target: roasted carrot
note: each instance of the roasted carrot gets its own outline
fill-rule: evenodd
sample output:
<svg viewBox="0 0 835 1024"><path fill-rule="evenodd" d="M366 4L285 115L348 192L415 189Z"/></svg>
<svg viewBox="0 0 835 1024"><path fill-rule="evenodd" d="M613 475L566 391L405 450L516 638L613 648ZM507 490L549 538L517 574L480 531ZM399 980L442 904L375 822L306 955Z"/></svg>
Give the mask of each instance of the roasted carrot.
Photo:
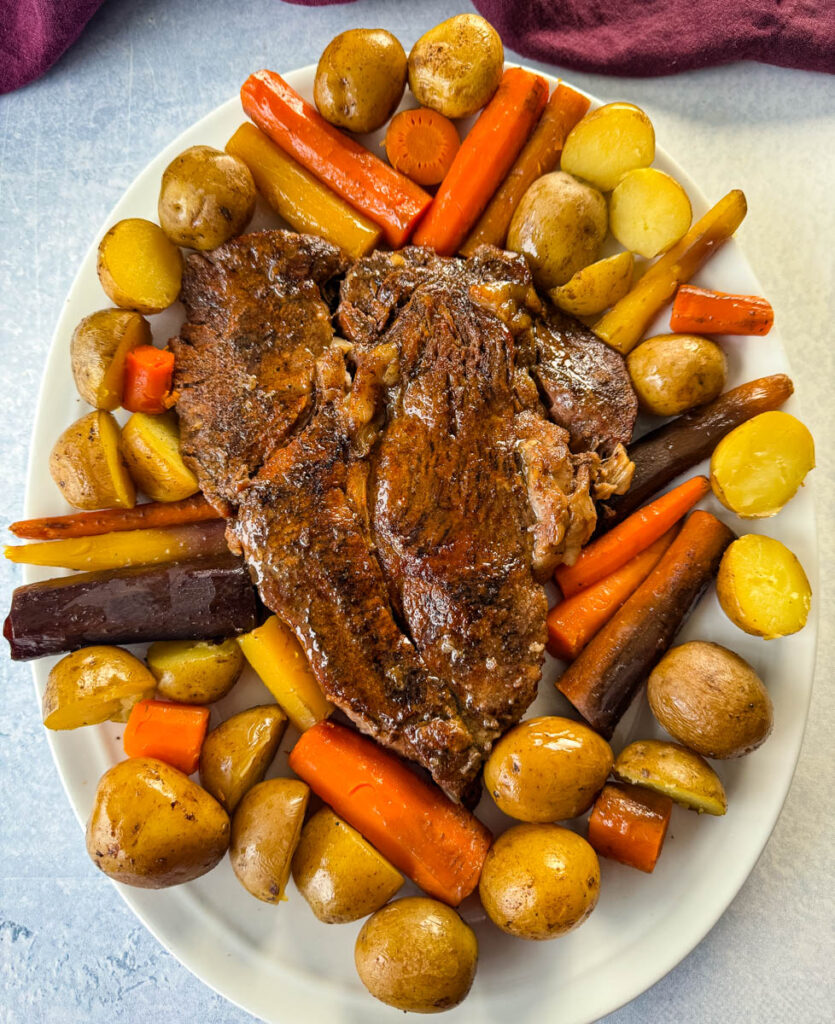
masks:
<svg viewBox="0 0 835 1024"><path fill-rule="evenodd" d="M727 392L709 404L685 414L641 438L628 447L628 454L636 467L630 489L622 496L615 495L598 505L598 534L623 520L679 475L687 471L709 456L722 438L740 424L763 412L779 409L793 393L793 382L786 375L779 374L749 382Z"/></svg>
<svg viewBox="0 0 835 1024"><path fill-rule="evenodd" d="M431 202L429 194L329 123L276 73L268 70L261 70L249 76L241 90L241 100L245 112L275 143L340 196L382 228L387 242L395 248L404 245Z"/></svg>
<svg viewBox="0 0 835 1024"><path fill-rule="evenodd" d="M535 179L555 169L567 135L589 108L589 99L560 81L554 90L538 124L503 181L460 250L463 255L470 257L481 244L504 246L509 225L516 208L525 192Z"/></svg>
<svg viewBox="0 0 835 1024"><path fill-rule="evenodd" d="M717 571L724 551L734 538L733 532L710 513L698 510L690 514L678 535L647 578L589 643L557 682L557 686L591 726L608 739L646 677L668 648L691 608Z"/></svg>
<svg viewBox="0 0 835 1024"><path fill-rule="evenodd" d="M174 356L170 351L158 349L150 345L141 345L127 353L124 366L122 405L127 411L158 414L166 411L165 399L171 391L174 365Z"/></svg>
<svg viewBox="0 0 835 1024"><path fill-rule="evenodd" d="M598 854L648 873L653 871L664 842L672 811L672 799L667 796L632 784L608 783L600 793L591 812L588 828L588 841Z"/></svg>
<svg viewBox="0 0 835 1024"><path fill-rule="evenodd" d="M765 298L759 296L734 294L700 288L683 284L678 290L674 299L670 321L671 329L676 332L710 334L717 333L735 335L767 335L774 323L774 310Z"/></svg>
<svg viewBox="0 0 835 1024"><path fill-rule="evenodd" d="M604 578L622 566L661 536L710 491L708 477L698 476L688 480L650 504L638 510L607 534L585 547L574 564L557 566L554 575L564 597L568 598Z"/></svg>
<svg viewBox="0 0 835 1024"><path fill-rule="evenodd" d="M202 746L207 730L210 712L206 707L154 700L142 700L133 706L123 733L123 746L127 757L152 757L161 760L190 775L197 771Z"/></svg>
<svg viewBox="0 0 835 1024"><path fill-rule="evenodd" d="M432 247L441 255L448 256L456 252L483 211L498 186L507 174L541 114L548 97L548 85L542 77L519 68L512 68L505 71L497 91L464 140L426 215L419 225L413 239L414 244Z"/></svg>
<svg viewBox="0 0 835 1024"><path fill-rule="evenodd" d="M428 894L456 906L475 889L492 837L490 831L461 805L454 804L440 789L418 777L397 757L356 732L325 720L302 734L290 755L289 766L337 813L369 840L392 864L416 882Z"/></svg>
<svg viewBox="0 0 835 1024"><path fill-rule="evenodd" d="M679 528L674 526L648 547L611 574L552 608L547 617L549 638L547 646L551 654L564 660L574 660L591 639L625 602L650 573L672 542Z"/></svg>
<svg viewBox="0 0 835 1024"><path fill-rule="evenodd" d="M390 121L385 138L385 146L388 159L394 168L420 185L429 186L438 184L446 175L460 146L460 140L454 124L446 117L432 109L422 107L401 111Z"/></svg>
<svg viewBox="0 0 835 1024"><path fill-rule="evenodd" d="M35 518L12 523L8 529L20 539L45 540L92 536L141 528L155 528L190 524L220 519L220 514L199 494L176 502L147 502L128 509L123 508L105 509L52 517Z"/></svg>

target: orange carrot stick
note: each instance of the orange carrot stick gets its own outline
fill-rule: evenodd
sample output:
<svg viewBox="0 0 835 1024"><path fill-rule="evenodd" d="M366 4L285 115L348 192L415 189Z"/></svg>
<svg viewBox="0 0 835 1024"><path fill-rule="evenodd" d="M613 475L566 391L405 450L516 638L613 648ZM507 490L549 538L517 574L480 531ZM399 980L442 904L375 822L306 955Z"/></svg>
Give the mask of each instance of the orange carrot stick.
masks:
<svg viewBox="0 0 835 1024"><path fill-rule="evenodd" d="M452 122L437 111L427 108L418 108L401 111L390 121L385 138L385 146L388 159L395 169L420 185L435 185L442 181L449 169L460 146L460 141L457 130Z"/></svg>
<svg viewBox="0 0 835 1024"><path fill-rule="evenodd" d="M154 528L205 522L222 518L201 493L176 502L149 502L129 508L105 509L52 517L35 518L12 523L9 528L14 535L22 539L45 540L93 536L142 528Z"/></svg>
<svg viewBox="0 0 835 1024"><path fill-rule="evenodd" d="M124 730L123 739L124 751L128 757L155 757L190 775L197 770L202 745L206 734L210 713L208 708L155 700L143 700L134 705Z"/></svg>
<svg viewBox="0 0 835 1024"><path fill-rule="evenodd" d="M433 247L440 255L449 256L456 252L483 211L498 186L505 177L540 116L548 97L548 85L542 77L519 68L506 70L497 91L465 139L429 210L414 235L414 244Z"/></svg>
<svg viewBox="0 0 835 1024"><path fill-rule="evenodd" d="M360 832L401 871L414 880L428 894L456 906L475 889L492 837L490 831L461 805L454 804L438 788L415 775L397 757L354 731L324 720L303 733L290 754L289 765L340 816Z"/></svg>
<svg viewBox="0 0 835 1024"><path fill-rule="evenodd" d="M653 871L664 842L672 811L672 801L670 797L635 785L612 783L605 786L595 802L588 824L588 841L598 854L649 873Z"/></svg>
<svg viewBox="0 0 835 1024"><path fill-rule="evenodd" d="M552 608L547 617L549 637L547 648L553 656L566 660L574 660L591 639L625 602L650 573L672 542L678 530L677 524L652 544L610 575Z"/></svg>
<svg viewBox="0 0 835 1024"><path fill-rule="evenodd" d="M464 255L470 257L481 244L490 244L502 247L505 243L508 228L514 212L525 192L535 179L555 169L567 135L588 109L590 100L560 81L554 90L538 124L504 180L459 251Z"/></svg>
<svg viewBox="0 0 835 1024"><path fill-rule="evenodd" d="M158 349L150 345L142 345L128 352L125 359L123 385L122 405L127 411L154 414L159 414L166 411L165 399L171 390L174 362L174 355L170 351Z"/></svg>
<svg viewBox="0 0 835 1024"><path fill-rule="evenodd" d="M670 323L672 331L684 333L718 333L736 335L767 335L774 323L774 310L764 297L734 294L683 285L678 288L672 309Z"/></svg>
<svg viewBox="0 0 835 1024"><path fill-rule="evenodd" d="M251 74L241 88L241 100L245 112L265 134L299 163L383 229L387 242L395 248L404 245L431 202L429 194L329 123L275 72L264 70Z"/></svg>
<svg viewBox="0 0 835 1024"><path fill-rule="evenodd" d="M566 599L611 574L660 537L710 491L709 480L703 476L697 476L685 482L636 512L617 526L582 550L573 566L562 565L557 567L554 577Z"/></svg>

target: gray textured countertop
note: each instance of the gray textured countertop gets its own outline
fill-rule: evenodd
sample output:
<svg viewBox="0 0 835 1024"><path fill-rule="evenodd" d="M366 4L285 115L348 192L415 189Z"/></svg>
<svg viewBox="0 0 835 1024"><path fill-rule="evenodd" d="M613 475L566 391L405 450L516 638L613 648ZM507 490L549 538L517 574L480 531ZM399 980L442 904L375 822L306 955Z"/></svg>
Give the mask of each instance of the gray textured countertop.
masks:
<svg viewBox="0 0 835 1024"><path fill-rule="evenodd" d="M263 66L285 69L315 61L330 36L351 25L386 26L408 43L453 10L442 0L415 3L369 2L309 10L269 0L229 3L222 0L108 0L79 42L43 80L0 100L0 348L4 370L0 404L0 516L5 523L21 514L27 451L38 385L54 324L83 253L124 188L167 141L235 92L250 70ZM710 196L739 185L747 194L751 214L741 233L744 246L782 325L805 418L815 433L823 593L816 598L826 604L833 581L832 393L835 308L835 205L835 78L749 64L652 80L634 80L568 73L569 78L600 96L633 100L650 112L660 140ZM179 1024L252 1021L189 974L139 924L106 879L93 868L49 755L27 665L14 665L0 658L0 1020L96 1024L174 1019ZM798 769L781 817L759 863L728 911L695 951L655 987L608 1019L611 1024L651 1021L708 1022L790 1021L805 1024L832 1020L833 979L832 760L828 740L833 714L831 613L824 609L811 714ZM6 563L1 567L4 605L19 575Z"/></svg>

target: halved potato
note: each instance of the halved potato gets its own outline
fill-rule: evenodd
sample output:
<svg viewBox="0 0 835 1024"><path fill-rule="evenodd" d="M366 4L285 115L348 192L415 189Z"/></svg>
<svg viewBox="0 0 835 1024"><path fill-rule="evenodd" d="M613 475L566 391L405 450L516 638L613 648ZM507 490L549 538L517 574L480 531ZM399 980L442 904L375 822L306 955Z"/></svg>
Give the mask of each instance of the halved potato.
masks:
<svg viewBox="0 0 835 1024"><path fill-rule="evenodd" d="M692 220L692 207L684 188L669 175L653 167L642 167L628 172L618 183L609 198L609 226L614 237L625 247L648 259L665 251L682 238L689 228Z"/></svg>
<svg viewBox="0 0 835 1024"><path fill-rule="evenodd" d="M589 113L577 123L567 137L560 161L561 169L586 181L603 191L612 191L624 174L636 168L647 167L653 162L655 154L655 137L652 123L643 110L631 103L615 102L603 106Z"/></svg>
<svg viewBox="0 0 835 1024"><path fill-rule="evenodd" d="M170 306L179 296L182 273L182 256L178 247L172 243L158 225L141 218L130 218L118 222L103 237L98 248L97 269L101 285L108 296L117 306L146 314L158 313Z"/></svg>
<svg viewBox="0 0 835 1024"><path fill-rule="evenodd" d="M774 516L793 497L809 472L815 465L814 441L807 427L793 416L782 411L770 411L756 416L734 429L719 442L711 457L710 476L713 491L722 504L742 518L760 518Z"/></svg>
<svg viewBox="0 0 835 1024"><path fill-rule="evenodd" d="M619 755L614 764L613 773L619 780L651 789L668 796L689 809L714 815L725 815L727 808L727 798L720 779L704 758L679 744L653 740L631 742Z"/></svg>
<svg viewBox="0 0 835 1024"><path fill-rule="evenodd" d="M204 741L200 757L200 781L204 788L215 797L228 813L232 814L243 797L252 787L261 782L275 756L287 725L287 717L277 704L252 707L234 715L209 732Z"/></svg>
<svg viewBox="0 0 835 1024"><path fill-rule="evenodd" d="M747 633L770 640L795 633L805 626L811 603L811 587L799 559L784 545L775 539L749 533L737 539L726 550L721 561L716 583L718 599L723 610L735 625Z"/></svg>
<svg viewBox="0 0 835 1024"><path fill-rule="evenodd" d="M93 646L65 655L50 671L42 702L43 722L46 727L53 730L67 730L108 721L126 722L134 704L153 695L155 684L154 677L143 663L122 648L110 646Z"/></svg>
<svg viewBox="0 0 835 1024"><path fill-rule="evenodd" d="M628 292L632 282L634 263L632 253L627 251L592 263L581 269L565 284L551 289L548 293L554 304L566 312L576 316L595 315L610 307Z"/></svg>
<svg viewBox="0 0 835 1024"><path fill-rule="evenodd" d="M157 690L161 697L182 703L203 705L215 702L228 694L241 674L245 661L239 646L233 638L219 643L207 641L159 641L151 645L147 653L148 665L157 682Z"/></svg>
<svg viewBox="0 0 835 1024"><path fill-rule="evenodd" d="M97 311L83 319L74 330L70 345L72 372L80 396L95 408L111 412L122 404L124 363L128 352L141 345L151 345L152 339L149 323L138 313L120 309L107 309Z"/></svg>
<svg viewBox="0 0 835 1024"><path fill-rule="evenodd" d="M125 459L137 486L155 501L177 501L188 497L200 490L197 478L184 464L180 451L178 420L172 410L160 415L133 413L122 431L122 445Z"/></svg>
<svg viewBox="0 0 835 1024"><path fill-rule="evenodd" d="M121 507L132 508L135 504L135 488L122 453L120 428L110 412L94 411L78 419L60 435L50 454L49 467L53 479L70 505L82 509L96 509L108 507Z"/></svg>

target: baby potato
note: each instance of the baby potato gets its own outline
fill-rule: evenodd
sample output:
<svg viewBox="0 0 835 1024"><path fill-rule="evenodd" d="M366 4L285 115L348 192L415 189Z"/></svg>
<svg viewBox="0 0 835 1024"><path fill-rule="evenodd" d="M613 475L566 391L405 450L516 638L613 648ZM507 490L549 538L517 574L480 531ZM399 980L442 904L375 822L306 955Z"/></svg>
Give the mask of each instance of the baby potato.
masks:
<svg viewBox="0 0 835 1024"><path fill-rule="evenodd" d="M355 963L360 980L375 998L402 1011L421 1013L441 1012L458 1005L467 995L475 977L478 955L478 942L473 931L452 908L436 900L423 897L410 897L394 901L376 912L363 925L355 943Z"/></svg>
<svg viewBox="0 0 835 1024"><path fill-rule="evenodd" d="M485 766L484 775L486 787L500 809L511 817L528 822L552 822L576 817L590 808L610 772L614 759L610 745L587 725L562 717L546 716L522 722L503 736L495 746Z"/></svg>
<svg viewBox="0 0 835 1024"><path fill-rule="evenodd" d="M813 438L807 427L793 416L781 410L761 413L737 427L720 441L711 456L710 477L713 491L721 503L742 518L760 518L774 516L795 495L809 471L815 467L815 450Z"/></svg>
<svg viewBox="0 0 835 1024"><path fill-rule="evenodd" d="M318 919L327 923L347 923L365 917L377 910L391 899L403 885L404 877L354 829L327 807L322 807L305 825L291 865L294 882Z"/></svg>
<svg viewBox="0 0 835 1024"><path fill-rule="evenodd" d="M487 854L479 884L479 893L483 907L490 918L501 930L524 939L543 940L555 938L580 925L592 912L599 898L600 873L597 855L587 841L573 832L554 824L520 824L511 828L498 837Z"/></svg>
<svg viewBox="0 0 835 1024"><path fill-rule="evenodd" d="M728 363L723 350L713 341L696 335L682 334L666 334L647 339L632 350L627 357L627 367L641 407L647 413L662 416L675 416L684 411L711 401L724 391Z"/></svg>
<svg viewBox="0 0 835 1024"><path fill-rule="evenodd" d="M134 704L153 695L156 681L145 665L130 653L118 647L108 646L90 646L67 655L54 665L49 674L42 702L43 722L46 727L53 730L65 730L101 723L105 721L126 722Z"/></svg>
<svg viewBox="0 0 835 1024"><path fill-rule="evenodd" d="M241 884L255 897L265 902L274 903L286 900L285 889L291 868L291 861L299 840L309 797L309 787L296 779L277 778L258 783L243 796L234 814L231 833L230 858L234 872Z"/></svg>
<svg viewBox="0 0 835 1024"><path fill-rule="evenodd" d="M560 165L563 171L582 179L604 192L612 190L626 173L634 169L648 167L655 158L655 138L653 126L645 112L635 105L624 102L613 102L590 112L577 123L567 137L561 156Z"/></svg>
<svg viewBox="0 0 835 1024"><path fill-rule="evenodd" d="M673 738L704 757L725 759L743 756L760 746L770 734L773 721L772 702L762 682L748 663L737 654L712 642L693 641L671 648L650 675L647 690L650 707L657 720Z"/></svg>
<svg viewBox="0 0 835 1024"><path fill-rule="evenodd" d="M204 705L215 702L229 693L242 672L245 661L242 651L234 639L228 639L219 643L204 641L160 641L151 645L146 656L149 667L157 682L157 689L160 696L180 703Z"/></svg>
<svg viewBox="0 0 835 1024"><path fill-rule="evenodd" d="M537 285L546 291L567 282L580 270L597 259L607 230L606 202L599 191L560 171L540 176L525 192L512 218L507 235L507 249L526 255Z"/></svg>
<svg viewBox="0 0 835 1024"><path fill-rule="evenodd" d="M782 543L772 538L750 534L739 538L727 548L721 561L716 583L717 595L722 609L735 625L747 633L769 639L790 635L802 629L806 623L811 604L811 588L804 570L796 556Z"/></svg>
<svg viewBox="0 0 835 1024"><path fill-rule="evenodd" d="M160 415L134 412L122 430L122 448L125 460L136 483L152 500L165 502L183 500L200 490L197 478L185 465L181 455L178 422L173 410Z"/></svg>
<svg viewBox="0 0 835 1024"><path fill-rule="evenodd" d="M135 487L127 468L122 449L120 428L110 412L94 411L78 419L60 435L51 452L49 462L50 474L68 503L76 508L89 510L110 507L132 508L135 504Z"/></svg>
<svg viewBox="0 0 835 1024"><path fill-rule="evenodd" d="M629 291L632 282L634 262L631 252L622 252L587 265L576 272L566 284L551 289L549 295L554 304L566 312L578 317L595 315L615 304Z"/></svg>
<svg viewBox="0 0 835 1024"><path fill-rule="evenodd" d="M136 887L158 889L190 881L206 873L220 861L229 846L230 824L226 812L211 796L176 768L154 758L131 758L117 764L106 772L98 784L94 805L86 830L87 851L94 864L114 880Z"/></svg>
<svg viewBox="0 0 835 1024"><path fill-rule="evenodd" d="M154 314L162 311L176 301L180 291L182 272L182 254L160 227L152 222L141 218L130 218L118 222L105 234L98 247L97 272L104 291L116 306L146 314Z"/></svg>
<svg viewBox="0 0 835 1024"><path fill-rule="evenodd" d="M234 715L208 733L201 749L199 767L201 785L231 814L248 791L262 780L274 758L287 726L288 718L277 704L252 707Z"/></svg>
<svg viewBox="0 0 835 1024"><path fill-rule="evenodd" d="M163 233L176 245L203 251L213 249L242 232L253 216L256 202L256 189L252 174L246 164L235 156L206 145L196 145L187 149L174 158L163 173L158 203L158 217Z"/></svg>
<svg viewBox="0 0 835 1024"><path fill-rule="evenodd" d="M647 788L670 797L674 801L699 813L725 815L727 808L727 800L723 785L717 774L701 756L679 744L653 740L631 742L619 755L615 763L613 773L619 780Z"/></svg>
<svg viewBox="0 0 835 1024"><path fill-rule="evenodd" d="M142 345L149 345L152 341L150 328L146 320L136 312L118 309L99 310L84 318L75 329L70 344L72 373L80 396L96 409L112 411L121 405L123 386L124 363L128 352Z"/></svg>
<svg viewBox="0 0 835 1024"><path fill-rule="evenodd" d="M501 38L489 22L478 14L458 14L431 28L413 46L408 59L409 87L421 106L429 107L452 119L468 117L486 105L498 87L504 71L504 53Z"/></svg>
<svg viewBox="0 0 835 1024"><path fill-rule="evenodd" d="M326 120L339 127L357 133L368 133L376 130L386 123L397 107L404 93L407 75L407 58L402 46L395 36L383 29L351 29L337 35L324 50L318 62L314 84L314 100L319 111Z"/></svg>
<svg viewBox="0 0 835 1024"><path fill-rule="evenodd" d="M615 187L609 199L609 226L614 237L625 247L647 258L652 258L665 251L681 239L690 227L692 216L692 208L685 190L674 178L655 168L640 167L625 174Z"/></svg>

